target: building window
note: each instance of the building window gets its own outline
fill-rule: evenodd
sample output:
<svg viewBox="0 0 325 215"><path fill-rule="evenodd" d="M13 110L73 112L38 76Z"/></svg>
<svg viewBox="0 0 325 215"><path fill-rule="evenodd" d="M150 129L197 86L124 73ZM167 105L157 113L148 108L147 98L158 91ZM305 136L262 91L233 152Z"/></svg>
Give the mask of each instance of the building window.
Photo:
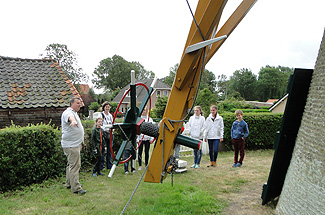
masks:
<svg viewBox="0 0 325 215"><path fill-rule="evenodd" d="M167 91L163 91L163 95L166 96L168 96L168 92Z"/></svg>
<svg viewBox="0 0 325 215"><path fill-rule="evenodd" d="M159 90L157 90L157 97L161 96L161 91Z"/></svg>

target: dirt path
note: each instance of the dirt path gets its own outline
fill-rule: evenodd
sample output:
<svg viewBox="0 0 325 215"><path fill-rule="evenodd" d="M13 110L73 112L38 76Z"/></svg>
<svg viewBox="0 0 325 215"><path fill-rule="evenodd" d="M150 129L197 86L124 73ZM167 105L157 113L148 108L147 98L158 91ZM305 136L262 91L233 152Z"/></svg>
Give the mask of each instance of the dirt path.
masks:
<svg viewBox="0 0 325 215"><path fill-rule="evenodd" d="M227 196L227 197L230 203L231 202L225 210L223 214L228 215L272 215L277 214L275 210L275 206L271 203L268 204L263 206L261 203L262 203L261 195L262 191L262 185L259 183L249 183L242 187L242 189L236 194L232 193Z"/></svg>

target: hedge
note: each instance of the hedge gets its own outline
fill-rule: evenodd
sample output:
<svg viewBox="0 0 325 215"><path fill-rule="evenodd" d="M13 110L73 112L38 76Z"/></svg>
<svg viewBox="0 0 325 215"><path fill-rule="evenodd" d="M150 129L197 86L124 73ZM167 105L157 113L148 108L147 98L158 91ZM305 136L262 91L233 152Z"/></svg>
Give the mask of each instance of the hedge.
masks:
<svg viewBox="0 0 325 215"><path fill-rule="evenodd" d="M0 190L1 192L9 190L18 189L23 186L41 182L49 178L59 176L65 171L66 159L60 145L60 131L54 128L50 125L41 124L39 125L32 125L25 127L13 126L6 128L0 130Z"/></svg>
<svg viewBox="0 0 325 215"><path fill-rule="evenodd" d="M32 125L25 127L13 126L0 130L0 192L17 189L23 186L27 186L34 183L38 183L49 178L60 176L65 173L66 159L60 144L61 138L61 131L55 128L51 125L39 124L41 125ZM248 124L250 133L246 141L246 149L252 150L255 149L267 149L272 148L275 135L280 128L283 114L257 113L244 113L244 119ZM95 159L92 153L90 134L95 124L95 120L86 120L82 121L85 131L85 137L81 154L81 159L82 169L88 170L90 166L94 165ZM224 122L224 142L228 149L232 149L231 136L231 128L232 124L236 119L235 115L231 113L223 113L222 115ZM116 154L122 141L122 134L119 129L115 129L114 134L114 144L113 146L114 154Z"/></svg>
<svg viewBox="0 0 325 215"><path fill-rule="evenodd" d="M277 114L271 113L244 113L244 118L243 116L244 121L248 124L249 130L249 135L245 141L245 148L250 150L261 149L269 149L273 147L274 139L276 132L279 131L282 121L283 114L275 113ZM226 113L220 114L223 118L224 122L224 142L228 149L233 149L231 138L231 131L232 123L237 120L234 114Z"/></svg>

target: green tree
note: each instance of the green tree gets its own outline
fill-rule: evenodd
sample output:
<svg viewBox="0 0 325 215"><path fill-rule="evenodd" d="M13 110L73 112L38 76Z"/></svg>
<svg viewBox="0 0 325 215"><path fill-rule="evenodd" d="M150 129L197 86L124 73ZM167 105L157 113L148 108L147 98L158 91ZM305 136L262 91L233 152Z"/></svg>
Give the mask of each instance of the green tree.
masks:
<svg viewBox="0 0 325 215"><path fill-rule="evenodd" d="M217 95L209 90L210 89L204 88L206 89L199 90L195 103L195 105L197 105L201 106L202 110L203 110L204 114L206 117L209 115L210 111L210 106L212 105L216 105L217 103Z"/></svg>
<svg viewBox="0 0 325 215"><path fill-rule="evenodd" d="M228 80L226 75L222 74L217 76L219 77L218 78L216 82L217 93L218 97L220 100L224 100L227 99L228 93L229 84L229 80Z"/></svg>
<svg viewBox="0 0 325 215"><path fill-rule="evenodd" d="M287 67L277 66L279 67L274 67L267 65L266 67L262 67L260 71L259 70L258 82L257 80L258 86L257 84L259 95L259 100L261 101L265 101L269 99L276 98L281 98L286 92L287 87L289 78L292 73L293 75L293 69Z"/></svg>
<svg viewBox="0 0 325 215"><path fill-rule="evenodd" d="M205 70L202 75L201 79L200 86L199 90L203 90L201 89L207 88L213 92L215 92L216 84L216 79L214 73L208 70ZM176 75L177 69L178 71L179 64L175 64L174 66L170 68L169 73L169 75L163 78L162 81L167 84L167 85L172 86Z"/></svg>
<svg viewBox="0 0 325 215"><path fill-rule="evenodd" d="M175 77L179 64L175 64L174 66L169 69L169 75L163 78L162 79L163 82L170 86L172 86L174 81Z"/></svg>
<svg viewBox="0 0 325 215"><path fill-rule="evenodd" d="M216 87L217 85L216 78L213 72L209 71L210 70L205 69L202 75L201 79L200 86L199 90L202 90L206 88L210 90L212 92L216 92Z"/></svg>
<svg viewBox="0 0 325 215"><path fill-rule="evenodd" d="M243 97L246 100L256 100L256 95L257 79L257 75L253 74L251 70L244 68L242 68L244 69L236 70L230 78L229 85L229 90L233 92L230 93L237 92L241 95L239 96Z"/></svg>
<svg viewBox="0 0 325 215"><path fill-rule="evenodd" d="M92 102L88 107L89 110L94 110L96 113L97 109L98 111L101 106L101 105L96 102Z"/></svg>
<svg viewBox="0 0 325 215"><path fill-rule="evenodd" d="M111 58L102 59L94 72L92 82L97 89L102 88L111 92L117 89L120 89L130 83L131 79L130 74L131 70L135 70L135 78L139 80L146 78L154 78L154 73L150 71L145 70L143 66L138 62L129 62L120 56L115 55Z"/></svg>
<svg viewBox="0 0 325 215"><path fill-rule="evenodd" d="M152 111L152 117L155 118L162 118L164 114L166 106L167 106L168 98L167 96L160 96L157 98L157 102L155 103L155 107Z"/></svg>
<svg viewBox="0 0 325 215"><path fill-rule="evenodd" d="M94 99L95 100L97 100L97 95L92 87L90 88L89 89L87 93L87 95L88 95Z"/></svg>
<svg viewBox="0 0 325 215"><path fill-rule="evenodd" d="M69 79L74 83L87 82L89 78L87 74L82 72L83 70L78 65L77 58L77 54L76 54L68 49L67 45L54 43L47 46L44 53L39 55L44 58L47 59L52 59L56 60Z"/></svg>

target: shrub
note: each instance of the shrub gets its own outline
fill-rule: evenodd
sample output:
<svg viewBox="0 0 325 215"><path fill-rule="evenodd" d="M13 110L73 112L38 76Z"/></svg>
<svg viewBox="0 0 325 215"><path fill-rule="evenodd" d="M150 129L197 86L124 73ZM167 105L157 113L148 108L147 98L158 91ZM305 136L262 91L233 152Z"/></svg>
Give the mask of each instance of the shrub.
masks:
<svg viewBox="0 0 325 215"><path fill-rule="evenodd" d="M4 191L16 189L28 185L41 182L49 178L60 176L65 171L66 161L60 143L60 132L51 125L39 124L41 125L32 125L25 127L13 126L0 130L0 176L1 174L0 183L0 191Z"/></svg>
<svg viewBox="0 0 325 215"><path fill-rule="evenodd" d="M96 161L95 157L93 155L91 139L91 132L95 125L95 120L84 120L82 121L81 121L84 128L84 141L82 149L80 155L81 153L81 161L82 169L88 168L89 166L93 165Z"/></svg>
<svg viewBox="0 0 325 215"><path fill-rule="evenodd" d="M99 104L96 102L92 102L88 107L89 110L94 110L95 112L101 107L100 104Z"/></svg>
<svg viewBox="0 0 325 215"><path fill-rule="evenodd" d="M271 113L245 113L244 109L244 118L243 118L248 125L249 129L249 135L245 141L245 148L253 150L256 149L269 149L273 147L274 138L277 131L279 131L282 121L283 114L275 113L277 114ZM230 114L231 113L225 113L220 115L223 117L224 123L224 142L227 147L232 149L231 134L231 130L232 124L236 119L234 113Z"/></svg>
<svg viewBox="0 0 325 215"><path fill-rule="evenodd" d="M272 113L267 109L241 109L246 113L250 112L261 113L259 112L268 113ZM234 113L237 109L238 108L232 108L230 112Z"/></svg>
<svg viewBox="0 0 325 215"><path fill-rule="evenodd" d="M231 111L231 113L233 109L244 109L253 108L253 105L249 104L246 104L245 101L240 101L232 97L232 98L224 100L224 101L218 104L218 111L219 113L227 111Z"/></svg>

